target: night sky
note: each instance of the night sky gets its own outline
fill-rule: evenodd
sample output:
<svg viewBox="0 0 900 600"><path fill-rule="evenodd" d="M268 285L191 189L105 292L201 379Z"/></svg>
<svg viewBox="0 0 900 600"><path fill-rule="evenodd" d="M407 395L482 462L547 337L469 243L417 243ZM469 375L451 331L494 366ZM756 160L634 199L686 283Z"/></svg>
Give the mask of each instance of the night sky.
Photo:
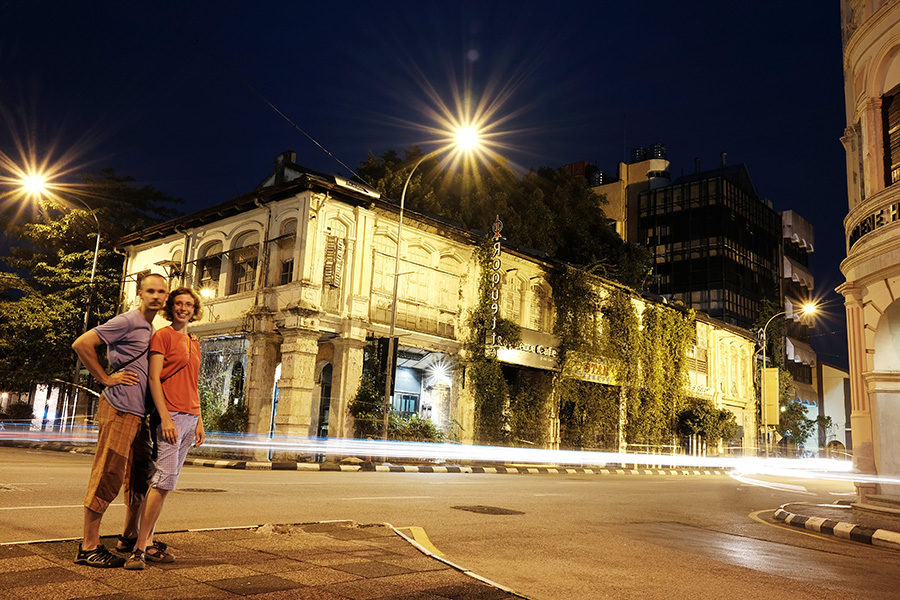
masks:
<svg viewBox="0 0 900 600"><path fill-rule="evenodd" d="M69 166L93 170L108 166L185 200L188 212L249 192L270 172L277 152L295 149L298 163L326 173L348 173L337 159L354 168L368 155L418 144L429 149L441 102L457 113L454 95L490 104L504 148L497 149L519 170L586 160L613 174L635 145L666 144L673 178L693 171L696 156L704 169L717 166L724 151L730 164L746 163L760 195L772 200L777 210L794 209L814 224L817 242L811 260L818 295L827 298L829 318L819 321L812 341L822 361L847 365L842 302L832 289L843 281L837 266L845 255L842 219L847 213L845 159L839 139L845 128L839 3L819 0L778 1L510 2L190 2L190 8L172 8L168 2L0 2L0 152L17 159L16 138L42 157L74 159ZM286 119L293 122L337 158L327 155Z"/></svg>

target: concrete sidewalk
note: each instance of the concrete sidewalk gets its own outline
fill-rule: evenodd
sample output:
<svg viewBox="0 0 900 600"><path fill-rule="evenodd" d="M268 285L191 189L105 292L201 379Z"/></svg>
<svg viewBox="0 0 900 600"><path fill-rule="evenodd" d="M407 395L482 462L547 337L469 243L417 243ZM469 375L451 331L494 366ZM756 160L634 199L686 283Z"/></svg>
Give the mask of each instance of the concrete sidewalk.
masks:
<svg viewBox="0 0 900 600"><path fill-rule="evenodd" d="M101 569L73 564L78 540L0 545L0 594L4 598L44 600L91 598L97 600L252 598L256 599L361 600L384 598L403 600L494 600L524 598L433 555L389 525L358 525L350 521L289 525L268 525L252 528L202 530L158 534L158 538L168 544L177 561L167 565L148 564L144 571L127 571L121 568ZM102 539L107 548L114 548L115 538Z"/></svg>
<svg viewBox="0 0 900 600"><path fill-rule="evenodd" d="M843 503L839 504L815 504L794 502L782 505L774 514L775 519L793 526L862 543L900 550L900 512L876 506Z"/></svg>

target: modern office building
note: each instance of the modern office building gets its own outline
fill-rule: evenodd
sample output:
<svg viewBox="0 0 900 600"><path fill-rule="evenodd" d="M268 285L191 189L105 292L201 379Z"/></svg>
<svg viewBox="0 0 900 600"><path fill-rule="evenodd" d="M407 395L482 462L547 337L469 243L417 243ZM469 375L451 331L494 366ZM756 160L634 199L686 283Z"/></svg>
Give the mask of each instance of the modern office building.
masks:
<svg viewBox="0 0 900 600"><path fill-rule="evenodd" d="M895 0L841 0L846 127L841 138L846 154L849 211L844 221L847 257L840 265L846 282L836 289L845 297L852 406L851 419L855 466L861 472L896 476L900 471L900 357L900 189L900 12L900 3ZM876 493L900 496L900 484L856 484L861 501Z"/></svg>
<svg viewBox="0 0 900 600"><path fill-rule="evenodd" d="M666 185L650 186L638 194L637 237L635 241L648 247L653 255L655 279L651 285L652 291L670 300L679 301L725 322L750 329L758 319L764 299L779 305L780 220L771 203L759 197L744 165L728 166L723 164L718 168L681 177Z"/></svg>

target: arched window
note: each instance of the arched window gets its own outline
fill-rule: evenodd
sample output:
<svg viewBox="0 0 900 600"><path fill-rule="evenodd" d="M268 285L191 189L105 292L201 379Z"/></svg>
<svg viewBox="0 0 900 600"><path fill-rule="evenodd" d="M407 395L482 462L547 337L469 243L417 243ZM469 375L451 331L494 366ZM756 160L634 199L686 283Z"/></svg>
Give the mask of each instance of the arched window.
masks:
<svg viewBox="0 0 900 600"><path fill-rule="evenodd" d="M259 249L259 235L254 231L244 233L237 237L229 253L232 262L231 294L246 292L254 290Z"/></svg>
<svg viewBox="0 0 900 600"><path fill-rule="evenodd" d="M214 241L202 246L198 254L197 268L198 280L202 290L209 290L204 294L208 297L214 297L218 294L221 265L222 243L218 241Z"/></svg>
<svg viewBox="0 0 900 600"><path fill-rule="evenodd" d="M524 287L522 280L517 276L513 274L509 274L502 291L503 296L502 299L504 317L518 324L521 324L521 316L523 289Z"/></svg>
<svg viewBox="0 0 900 600"><path fill-rule="evenodd" d="M552 314L552 311L549 294L540 284L532 288L531 319L531 327L536 330L543 331L549 331Z"/></svg>
<svg viewBox="0 0 900 600"><path fill-rule="evenodd" d="M287 219L281 224L277 247L276 267L277 271L275 275L276 281L276 285L284 285L293 281L295 244L297 223L296 219Z"/></svg>

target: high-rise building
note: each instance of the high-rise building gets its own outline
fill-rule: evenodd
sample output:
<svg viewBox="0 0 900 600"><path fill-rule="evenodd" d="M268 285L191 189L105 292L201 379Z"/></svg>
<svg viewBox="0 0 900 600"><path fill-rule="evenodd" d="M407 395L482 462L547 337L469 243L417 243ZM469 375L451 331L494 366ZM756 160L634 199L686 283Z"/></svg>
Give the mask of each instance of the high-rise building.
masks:
<svg viewBox="0 0 900 600"><path fill-rule="evenodd" d="M759 197L744 165L726 166L724 161L721 167L684 176L667 185L649 186L638 194L638 210L636 215L637 237L633 240L648 247L653 255L655 279L650 290L670 300L679 301L722 321L750 329L758 318L764 299L779 305L780 220L771 203Z"/></svg>
<svg viewBox="0 0 900 600"><path fill-rule="evenodd" d="M814 251L814 230L809 222L793 210L787 210L780 213L782 226L781 293L786 322L785 351L785 366L793 377L797 390L796 399L804 404L813 419L818 415L819 396L814 376L816 364L816 355L810 344L812 322L807 318L802 317L802 307L813 299L814 279L809 269L809 255Z"/></svg>

